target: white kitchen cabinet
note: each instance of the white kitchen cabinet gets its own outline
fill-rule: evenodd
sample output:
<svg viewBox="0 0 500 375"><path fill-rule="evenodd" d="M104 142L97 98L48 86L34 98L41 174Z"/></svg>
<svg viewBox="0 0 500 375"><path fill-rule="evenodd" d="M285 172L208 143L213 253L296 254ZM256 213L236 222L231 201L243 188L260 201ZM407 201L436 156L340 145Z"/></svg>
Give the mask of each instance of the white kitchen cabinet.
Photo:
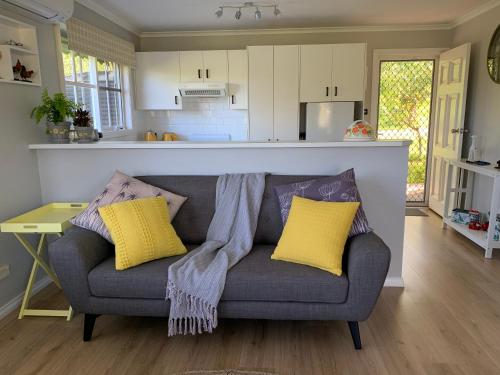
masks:
<svg viewBox="0 0 500 375"><path fill-rule="evenodd" d="M139 110L182 110L182 102L178 90L180 78L179 52L138 52L136 55L136 70L135 75L136 97L136 108Z"/></svg>
<svg viewBox="0 0 500 375"><path fill-rule="evenodd" d="M366 44L337 44L335 45L305 45L301 46L300 102L309 102L350 101L364 101L364 95L366 68Z"/></svg>
<svg viewBox="0 0 500 375"><path fill-rule="evenodd" d="M299 111L300 107L299 100L299 45L288 45L286 46L274 46L274 135L273 137L275 141L295 141L299 140Z"/></svg>
<svg viewBox="0 0 500 375"><path fill-rule="evenodd" d="M274 83L274 46L250 46L248 50L249 80L249 118L250 122L249 131L249 139L253 141L271 141L274 136L273 126L274 116L274 111L273 107L274 103L273 87Z"/></svg>
<svg viewBox="0 0 500 375"><path fill-rule="evenodd" d="M324 102L332 100L331 90L332 80L332 58L333 52L332 45L302 45L300 48L300 67L300 102Z"/></svg>
<svg viewBox="0 0 500 375"><path fill-rule="evenodd" d="M180 54L181 81L182 83L189 82L203 82L203 51L181 51Z"/></svg>
<svg viewBox="0 0 500 375"><path fill-rule="evenodd" d="M334 44L333 48L332 73L332 101L364 101L365 83L366 57L366 44Z"/></svg>
<svg viewBox="0 0 500 375"><path fill-rule="evenodd" d="M219 82L228 83L228 50L216 50L214 51L203 51L204 75L204 82Z"/></svg>
<svg viewBox="0 0 500 375"><path fill-rule="evenodd" d="M248 109L248 57L247 50L228 50L228 72L229 94L229 103L230 109L237 110Z"/></svg>
<svg viewBox="0 0 500 375"><path fill-rule="evenodd" d="M228 80L228 59L226 50L218 50L214 51L180 51L181 80L183 83L190 82L221 82L226 83Z"/></svg>

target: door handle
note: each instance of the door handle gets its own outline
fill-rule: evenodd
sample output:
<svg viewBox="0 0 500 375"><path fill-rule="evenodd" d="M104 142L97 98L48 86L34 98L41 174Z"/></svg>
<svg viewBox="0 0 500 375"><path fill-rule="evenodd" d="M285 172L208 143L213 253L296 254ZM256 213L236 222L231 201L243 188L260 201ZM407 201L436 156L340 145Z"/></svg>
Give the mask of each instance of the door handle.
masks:
<svg viewBox="0 0 500 375"><path fill-rule="evenodd" d="M461 129L451 129L450 133L451 132L453 134L459 133L460 134L468 133L470 131L467 129L459 128Z"/></svg>
<svg viewBox="0 0 500 375"><path fill-rule="evenodd" d="M234 106L235 102L235 95L231 95L231 104L233 104Z"/></svg>
<svg viewBox="0 0 500 375"><path fill-rule="evenodd" d="M202 78L201 73L201 69L198 69L198 78L201 79Z"/></svg>
<svg viewBox="0 0 500 375"><path fill-rule="evenodd" d="M206 69L206 78L209 79L209 69Z"/></svg>
<svg viewBox="0 0 500 375"><path fill-rule="evenodd" d="M174 97L175 105L178 105L178 96L176 96Z"/></svg>
<svg viewBox="0 0 500 375"><path fill-rule="evenodd" d="M334 88L334 95L335 97L338 96L338 88L336 85Z"/></svg>
<svg viewBox="0 0 500 375"><path fill-rule="evenodd" d="M329 88L327 85L326 90L326 96L329 97Z"/></svg>

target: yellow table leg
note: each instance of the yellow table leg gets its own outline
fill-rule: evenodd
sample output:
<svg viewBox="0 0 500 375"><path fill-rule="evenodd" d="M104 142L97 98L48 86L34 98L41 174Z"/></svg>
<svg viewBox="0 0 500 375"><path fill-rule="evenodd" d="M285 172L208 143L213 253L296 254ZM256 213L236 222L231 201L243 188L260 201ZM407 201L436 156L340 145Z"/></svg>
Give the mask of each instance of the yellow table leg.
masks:
<svg viewBox="0 0 500 375"><path fill-rule="evenodd" d="M34 260L32 268L19 313L18 319L23 319L24 316L43 316L62 317L66 317L67 321L71 320L73 316L73 311L71 305L68 310L49 310L29 309L28 307L32 292L32 290L36 277L39 265L40 265L58 287L62 288L55 274L41 256L43 252L45 240L47 235L46 233L42 233L36 251L29 242L29 241L19 234L13 233L26 250L33 256ZM61 234L57 233L58 237L61 237Z"/></svg>

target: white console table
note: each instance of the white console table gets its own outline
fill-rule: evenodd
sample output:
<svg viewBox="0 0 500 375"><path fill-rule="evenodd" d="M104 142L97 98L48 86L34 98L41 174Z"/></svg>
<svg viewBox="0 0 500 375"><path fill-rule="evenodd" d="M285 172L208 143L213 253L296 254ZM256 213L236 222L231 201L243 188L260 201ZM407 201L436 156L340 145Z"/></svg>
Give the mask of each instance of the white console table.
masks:
<svg viewBox="0 0 500 375"><path fill-rule="evenodd" d="M494 233L497 214L500 214L500 170L496 169L492 166L480 166L473 164L467 163L463 160L449 160L445 195L443 221L443 228L449 226L466 237L485 249L485 258L491 258L493 249L500 248L500 241L494 241ZM490 224L487 232L474 230L469 229L467 225L456 223L451 220L451 209L458 208L471 209L474 178L475 174L486 176L492 179L493 184L492 193L490 199Z"/></svg>

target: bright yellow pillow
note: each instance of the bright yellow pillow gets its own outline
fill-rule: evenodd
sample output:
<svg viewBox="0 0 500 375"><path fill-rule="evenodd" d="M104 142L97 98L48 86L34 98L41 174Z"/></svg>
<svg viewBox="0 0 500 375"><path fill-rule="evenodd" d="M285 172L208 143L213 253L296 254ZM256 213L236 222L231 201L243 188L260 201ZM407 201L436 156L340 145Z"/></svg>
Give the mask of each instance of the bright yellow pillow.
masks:
<svg viewBox="0 0 500 375"><path fill-rule="evenodd" d="M122 270L160 258L183 254L187 252L185 247L176 233L169 220L169 214L167 202L163 197L146 198L121 202L101 207L98 210L115 244L116 259L115 264L117 270Z"/></svg>
<svg viewBox="0 0 500 375"><path fill-rule="evenodd" d="M292 201L290 212L280 240L271 258L275 260L279 260L308 265L327 271L339 276L342 274L342 257L346 241L356 213L360 204L359 202L328 202L311 200L295 196Z"/></svg>

